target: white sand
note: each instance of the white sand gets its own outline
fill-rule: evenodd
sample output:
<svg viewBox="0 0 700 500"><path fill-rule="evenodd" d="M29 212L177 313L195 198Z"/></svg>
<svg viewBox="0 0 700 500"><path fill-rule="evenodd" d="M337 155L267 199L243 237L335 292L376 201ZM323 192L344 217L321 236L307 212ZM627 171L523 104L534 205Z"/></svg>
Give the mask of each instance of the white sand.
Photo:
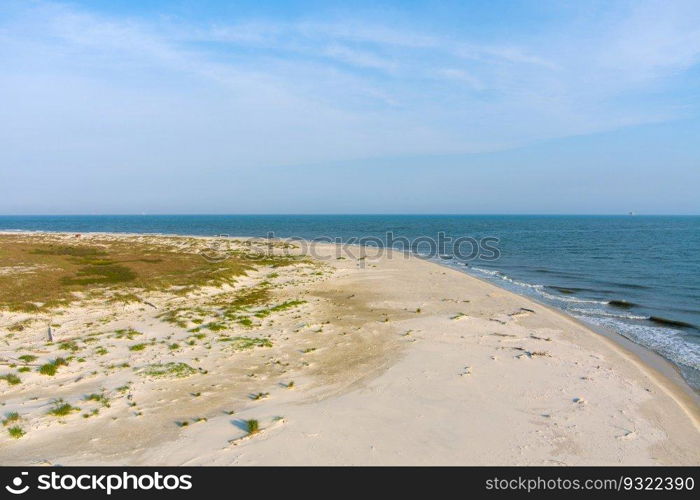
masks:
<svg viewBox="0 0 700 500"><path fill-rule="evenodd" d="M30 373L20 386L3 387L3 409L22 413L28 435L18 440L0 437L0 463L188 465L333 464L564 465L700 464L700 438L696 407L660 374L611 341L558 312L454 270L394 252L392 259L367 257L362 268L355 259L326 259L323 274L305 267L280 269L276 279L278 301L301 298L308 302L296 310L279 312L245 335L270 336L275 346L237 353L197 344L174 354L160 349L133 354L115 344L103 359L86 361L84 368L74 362L54 379ZM132 370L106 370L101 365L96 374L87 374L100 363L118 363L128 357L132 367L174 356L206 371L185 379L151 380L136 376ZM128 326L147 332L147 337L181 342L188 335L174 326L157 321L150 307L126 306L104 330ZM112 404L87 420L77 414L61 419L45 416L49 398L62 397L86 409L79 397L104 387ZM242 421L257 418L263 431L247 437ZM91 312L80 309L65 316L82 324ZM114 388L131 381L130 397L117 395ZM12 341L1 353L3 359L18 355ZM266 399L252 400L247 395L268 392ZM249 280L260 279L271 270L261 270ZM148 297L160 308L165 298ZM9 323L14 318L0 317L0 328ZM193 423L184 428L174 424L183 419ZM325 246L323 252L335 253L335 247ZM293 379L293 390L284 386Z"/></svg>

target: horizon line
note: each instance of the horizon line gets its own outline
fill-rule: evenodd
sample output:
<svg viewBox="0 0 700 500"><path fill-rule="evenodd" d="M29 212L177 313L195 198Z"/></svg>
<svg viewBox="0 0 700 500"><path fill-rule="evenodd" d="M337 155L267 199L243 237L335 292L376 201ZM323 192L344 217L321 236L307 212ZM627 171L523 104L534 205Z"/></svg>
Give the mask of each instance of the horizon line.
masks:
<svg viewBox="0 0 700 500"><path fill-rule="evenodd" d="M361 213L338 212L320 213L210 213L203 212L182 213L171 213L88 213L70 213L48 214L41 213L33 214L0 214L0 217L157 217L180 216L237 216L241 217L252 216L371 216L565 216L610 217L616 216L621 217L662 217L666 216L693 217L700 216L700 213L638 213L634 212L626 213L544 213L532 212L510 213L462 213L428 212L424 213L410 212L383 212Z"/></svg>

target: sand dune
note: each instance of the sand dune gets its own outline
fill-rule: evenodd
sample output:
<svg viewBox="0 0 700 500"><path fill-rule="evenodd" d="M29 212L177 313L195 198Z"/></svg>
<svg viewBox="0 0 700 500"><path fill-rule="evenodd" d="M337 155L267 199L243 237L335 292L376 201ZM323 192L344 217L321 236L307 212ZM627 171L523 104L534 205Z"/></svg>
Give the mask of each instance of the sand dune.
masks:
<svg viewBox="0 0 700 500"><path fill-rule="evenodd" d="M277 267L260 264L230 284L202 287L184 294L161 290L142 292L137 303L117 304L97 301L74 303L54 315L56 341L47 345L45 324L29 322L21 331L10 332L11 326L32 318L30 313L4 312L0 317L4 374L25 365L32 368L20 373L21 383L2 386L3 413L18 412L17 421L26 434L15 440L6 432L0 439L0 463L187 465L330 464L562 465L697 464L700 460L697 407L666 379L623 348L562 314L459 272L398 253L376 257L370 252L360 261L329 245L316 248L324 258ZM263 300L240 308L240 314L213 328L219 310L262 286L270 293ZM35 371L40 365L60 355L73 357L51 377ZM102 240L127 241L133 236L101 236ZM30 362L18 360L24 352L38 357ZM154 241L178 242L178 238L150 237ZM249 433L255 420L258 432Z"/></svg>

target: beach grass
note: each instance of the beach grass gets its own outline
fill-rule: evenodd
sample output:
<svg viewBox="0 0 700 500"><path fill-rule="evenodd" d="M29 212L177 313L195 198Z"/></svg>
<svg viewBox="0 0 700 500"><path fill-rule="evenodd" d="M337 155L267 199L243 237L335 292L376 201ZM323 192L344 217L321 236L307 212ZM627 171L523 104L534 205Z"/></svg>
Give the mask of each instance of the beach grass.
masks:
<svg viewBox="0 0 700 500"><path fill-rule="evenodd" d="M53 401L53 407L47 413L54 416L66 416L72 413L80 410L80 408L73 406L62 399L58 399Z"/></svg>
<svg viewBox="0 0 700 500"><path fill-rule="evenodd" d="M0 375L0 380L4 380L10 385L16 385L21 384L21 379L15 374L10 373L8 374Z"/></svg>
<svg viewBox="0 0 700 500"><path fill-rule="evenodd" d="M2 422L3 426L6 426L12 423L14 423L20 420L20 416L18 412L10 412L5 415L5 420L4 418Z"/></svg>
<svg viewBox="0 0 700 500"><path fill-rule="evenodd" d="M66 305L76 300L76 293L87 293L91 296L126 297L130 301L138 298L132 290L159 290L175 288L181 293L206 285L218 285L229 282L253 268L243 252L234 252L224 262L210 263L196 252L159 245L135 242L105 241L94 239L87 241L76 240L69 245L53 243L44 237L27 235L0 235L0 252L4 267L31 270L18 275L10 273L0 275L0 309L28 312L39 312ZM257 261L256 265L286 264L296 259L271 256Z"/></svg>
<svg viewBox="0 0 700 500"><path fill-rule="evenodd" d="M48 376L54 376L57 372L57 371L60 366L66 366L68 363L64 358L60 357L51 361L40 366L38 370L40 374Z"/></svg>
<svg viewBox="0 0 700 500"><path fill-rule="evenodd" d="M140 373L147 376L157 378L183 378L194 374L198 371L187 364L182 362L169 362L165 363L158 363L149 365L143 368Z"/></svg>
<svg viewBox="0 0 700 500"><path fill-rule="evenodd" d="M103 393L94 393L92 394L88 394L82 398L86 401L92 401L100 403L103 407L110 407L109 398Z"/></svg>
<svg viewBox="0 0 700 500"><path fill-rule="evenodd" d="M220 337L218 341L227 342L232 349L238 351L250 349L257 347L264 347L269 348L273 346L272 342L268 339L264 338L244 337L236 336L238 337Z"/></svg>
<svg viewBox="0 0 700 500"><path fill-rule="evenodd" d="M254 419L250 419L245 421L246 429L249 435L252 434L259 432L259 424L258 420Z"/></svg>
<svg viewBox="0 0 700 500"><path fill-rule="evenodd" d="M13 439L18 439L24 436L27 433L19 426L14 426L8 429L9 436L10 435Z"/></svg>

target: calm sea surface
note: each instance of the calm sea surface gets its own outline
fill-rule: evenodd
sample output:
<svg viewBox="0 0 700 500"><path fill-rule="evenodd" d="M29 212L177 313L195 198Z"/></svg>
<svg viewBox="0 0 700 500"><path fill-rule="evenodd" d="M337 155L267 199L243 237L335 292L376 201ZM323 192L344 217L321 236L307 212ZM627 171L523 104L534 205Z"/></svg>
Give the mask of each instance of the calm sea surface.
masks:
<svg viewBox="0 0 700 500"><path fill-rule="evenodd" d="M501 252L497 260L478 258L466 262L456 256L450 240L434 252L425 241L415 249L420 253L431 253L430 258L556 307L588 323L611 328L629 339L657 352L676 364L693 387L700 389L700 242L700 216L501 216L335 215L273 216L171 215L167 216L0 216L0 230L161 233L212 236L222 234L265 237L272 232L277 237L297 237L307 239L323 237L348 239L372 236L385 243L387 231L414 242L419 236L445 240L463 237L499 239L487 244ZM464 244L461 256L469 255L471 246ZM482 251L482 257L491 257L492 251Z"/></svg>

